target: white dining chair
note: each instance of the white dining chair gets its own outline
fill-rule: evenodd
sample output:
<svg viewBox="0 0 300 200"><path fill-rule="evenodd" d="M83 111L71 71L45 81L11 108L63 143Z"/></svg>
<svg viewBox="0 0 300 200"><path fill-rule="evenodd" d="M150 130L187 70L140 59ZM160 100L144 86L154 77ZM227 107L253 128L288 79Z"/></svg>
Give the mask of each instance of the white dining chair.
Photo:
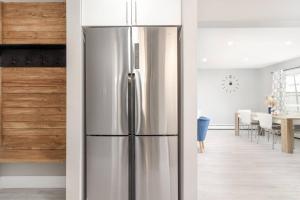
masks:
<svg viewBox="0 0 300 200"><path fill-rule="evenodd" d="M273 119L271 114L260 113L256 115L258 116L257 117L259 122L259 126L261 127L260 132L257 136L257 143L259 143L259 139L263 132L264 131L269 133L267 134L270 134L271 133L273 137L272 142L272 149L274 149L275 142L275 138L276 134L280 129L280 126L278 129L278 125L273 125ZM269 135L268 136L269 139Z"/></svg>
<svg viewBox="0 0 300 200"><path fill-rule="evenodd" d="M248 139L249 137L250 132L248 131L251 131L251 141L252 143L253 133L253 129L257 129L258 128L258 124L257 121L253 121L252 118L252 111L250 110L240 110L238 111L241 125L246 126L248 133Z"/></svg>
<svg viewBox="0 0 300 200"><path fill-rule="evenodd" d="M251 123L251 110L239 110L238 112L239 114L240 124L242 127L242 129L246 127L246 128L248 131L248 138L249 136L249 131Z"/></svg>

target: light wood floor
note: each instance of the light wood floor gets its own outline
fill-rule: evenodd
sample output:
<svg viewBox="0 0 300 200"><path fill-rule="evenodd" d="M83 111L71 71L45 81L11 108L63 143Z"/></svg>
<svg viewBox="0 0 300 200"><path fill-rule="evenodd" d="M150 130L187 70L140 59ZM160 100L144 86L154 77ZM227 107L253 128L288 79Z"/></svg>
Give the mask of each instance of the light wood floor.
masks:
<svg viewBox="0 0 300 200"><path fill-rule="evenodd" d="M209 131L207 135L206 150L205 154L198 154L198 200L300 200L300 140L296 141L294 154L289 154L281 153L279 144L276 145L275 150L272 150L270 143L263 139L260 140L260 144L251 143L245 132L239 137L234 136L233 131Z"/></svg>
<svg viewBox="0 0 300 200"><path fill-rule="evenodd" d="M0 200L65 200L66 198L65 193L65 189L0 189Z"/></svg>

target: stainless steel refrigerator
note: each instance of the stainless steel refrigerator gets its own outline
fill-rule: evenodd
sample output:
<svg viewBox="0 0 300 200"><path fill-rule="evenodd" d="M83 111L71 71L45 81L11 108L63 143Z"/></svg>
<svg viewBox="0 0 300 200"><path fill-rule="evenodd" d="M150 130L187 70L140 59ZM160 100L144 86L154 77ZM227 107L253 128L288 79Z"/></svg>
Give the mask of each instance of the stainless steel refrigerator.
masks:
<svg viewBox="0 0 300 200"><path fill-rule="evenodd" d="M86 199L91 200L177 200L179 195L179 171L178 167L179 159L178 149L179 145L179 101L180 27L86 27L84 31L85 39L85 76L86 148Z"/></svg>

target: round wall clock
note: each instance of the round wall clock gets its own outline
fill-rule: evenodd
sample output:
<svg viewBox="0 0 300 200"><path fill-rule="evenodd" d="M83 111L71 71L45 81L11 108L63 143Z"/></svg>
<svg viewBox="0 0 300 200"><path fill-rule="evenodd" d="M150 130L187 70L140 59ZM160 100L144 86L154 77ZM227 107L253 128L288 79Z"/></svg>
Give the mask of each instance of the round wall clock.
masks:
<svg viewBox="0 0 300 200"><path fill-rule="evenodd" d="M233 75L226 75L222 81L222 88L225 92L230 94L236 92L239 88L239 82L238 78Z"/></svg>

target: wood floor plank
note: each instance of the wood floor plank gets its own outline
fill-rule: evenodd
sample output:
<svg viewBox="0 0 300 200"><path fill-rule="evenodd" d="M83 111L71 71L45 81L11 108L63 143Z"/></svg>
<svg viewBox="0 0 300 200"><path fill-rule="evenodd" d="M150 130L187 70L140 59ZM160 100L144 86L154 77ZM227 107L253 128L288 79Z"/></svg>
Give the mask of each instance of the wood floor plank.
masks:
<svg viewBox="0 0 300 200"><path fill-rule="evenodd" d="M265 137L261 137L258 145L255 140L252 144L245 131L242 131L238 137L234 135L234 130L208 130L207 137L205 144L206 151L202 154L198 154L198 199L201 200L262 200L298 200L300 195L300 140L295 140L295 149L294 154L281 153L281 146L278 142L275 146L275 150L272 150L272 143L267 141Z"/></svg>

